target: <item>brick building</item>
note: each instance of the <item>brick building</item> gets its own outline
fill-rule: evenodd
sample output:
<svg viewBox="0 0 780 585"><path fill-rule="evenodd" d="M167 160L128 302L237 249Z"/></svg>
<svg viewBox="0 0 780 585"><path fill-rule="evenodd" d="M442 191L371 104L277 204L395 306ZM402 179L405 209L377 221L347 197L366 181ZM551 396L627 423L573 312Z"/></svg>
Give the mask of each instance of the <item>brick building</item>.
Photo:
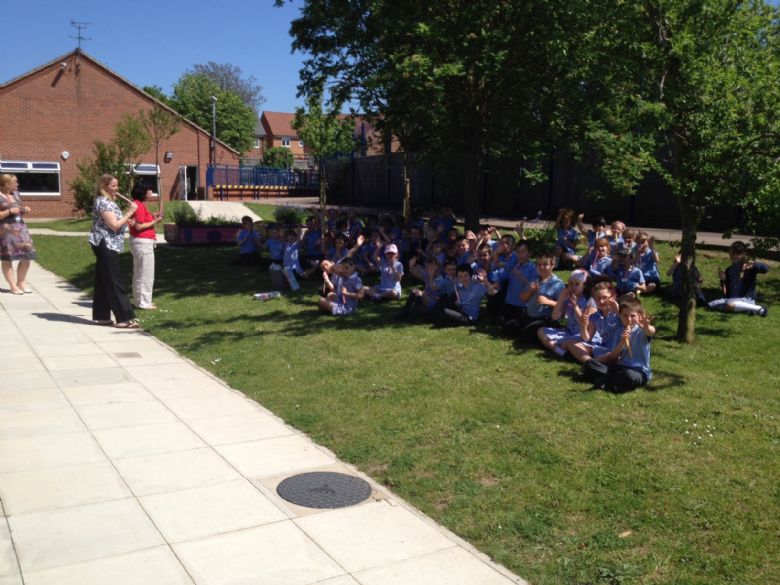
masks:
<svg viewBox="0 0 780 585"><path fill-rule="evenodd" d="M149 110L153 107L169 108L82 51L77 49L0 86L0 171L16 174L20 182L20 192L32 210L31 217L68 217L72 215L74 200L69 185L76 176L78 161L92 158L94 141L110 142L113 138L116 125L126 113L136 114L141 110ZM195 197L201 188L205 192L210 140L209 132L186 120L182 120L179 131L160 145L160 166L156 166L154 146L142 156L135 170L140 180L170 199ZM215 150L215 161L220 164L239 164L239 153L217 140Z"/></svg>

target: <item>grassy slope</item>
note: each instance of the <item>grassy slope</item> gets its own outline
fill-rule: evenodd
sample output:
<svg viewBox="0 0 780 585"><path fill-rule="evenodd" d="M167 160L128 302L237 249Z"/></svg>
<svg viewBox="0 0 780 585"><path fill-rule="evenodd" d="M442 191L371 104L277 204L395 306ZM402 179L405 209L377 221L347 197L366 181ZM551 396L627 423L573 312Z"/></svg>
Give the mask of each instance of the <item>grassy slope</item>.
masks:
<svg viewBox="0 0 780 585"><path fill-rule="evenodd" d="M681 346L672 339L677 309L655 297L646 301L659 330L653 345L654 380L648 388L619 396L593 391L579 379L579 368L495 335L491 328L435 330L426 325L401 325L391 318L397 305L363 306L358 316L337 320L316 313L312 282L299 293L264 303L251 300L250 293L271 288L266 275L227 267L234 249L158 249L156 300L161 310L142 314L144 328L249 395L365 471L532 583L768 583L780 573L780 488L778 363L780 280L776 269L759 281L772 310L766 319L699 312L697 345ZM92 281L92 258L86 243L65 238L36 237L41 263L86 289ZM722 253L703 252L699 268L713 287L716 261L725 264ZM123 256L125 274L129 276L129 255ZM666 267L672 250L662 249Z"/></svg>

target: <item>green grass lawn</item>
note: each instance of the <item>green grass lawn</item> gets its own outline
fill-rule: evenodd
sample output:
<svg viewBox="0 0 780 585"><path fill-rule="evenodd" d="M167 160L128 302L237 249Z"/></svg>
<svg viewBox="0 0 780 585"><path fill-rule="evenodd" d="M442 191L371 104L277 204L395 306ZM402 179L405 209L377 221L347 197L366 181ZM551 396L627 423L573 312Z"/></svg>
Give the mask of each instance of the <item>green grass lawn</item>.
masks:
<svg viewBox="0 0 780 585"><path fill-rule="evenodd" d="M769 318L698 312L696 345L684 346L673 340L677 309L657 296L645 300L657 328L652 360L655 377L648 387L620 396L593 390L581 380L579 367L499 336L491 326L442 330L394 321L397 304L363 305L356 316L338 319L318 314L314 281L300 291L266 303L252 300L251 293L271 289L267 274L228 266L234 248L161 248L157 251L156 311L140 314L144 329L255 399L533 584L614 584L629 583L764 584L777 581L780 570L780 364L780 276L775 262L769 275L760 277L760 289L771 308ZM41 264L86 290L92 285L93 256L85 242L68 238L35 237ZM724 253L703 251L698 259L709 297L716 296L716 264L726 265ZM664 271L674 253L664 245L661 250ZM122 255L124 273L129 280L130 256Z"/></svg>
<svg viewBox="0 0 780 585"><path fill-rule="evenodd" d="M30 222L28 227L35 228L48 228L55 231L74 232L89 232L92 227L92 220L90 216L86 218L66 218L40 222ZM183 201L169 201L164 204L165 223L173 223L173 212L175 208L188 204ZM148 207L152 213L157 212L158 208L157 203L151 203ZM163 227L159 223L156 227L156 231L162 233Z"/></svg>

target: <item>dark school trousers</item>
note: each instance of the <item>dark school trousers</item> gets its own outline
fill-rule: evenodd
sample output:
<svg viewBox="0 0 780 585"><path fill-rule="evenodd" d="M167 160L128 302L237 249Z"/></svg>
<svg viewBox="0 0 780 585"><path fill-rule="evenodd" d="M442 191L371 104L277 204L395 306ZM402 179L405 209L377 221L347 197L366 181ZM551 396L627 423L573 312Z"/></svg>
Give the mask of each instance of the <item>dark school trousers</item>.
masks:
<svg viewBox="0 0 780 585"><path fill-rule="evenodd" d="M118 253L108 249L103 240L99 246L91 246L96 259L92 316L95 321L109 321L112 311L117 322L125 322L135 318L134 312L129 300L119 269Z"/></svg>
<svg viewBox="0 0 780 585"><path fill-rule="evenodd" d="M586 379L597 387L604 389L610 392L621 393L627 392L643 385L647 382L647 376L641 371L624 366L613 364L608 365L592 359L584 364L583 369Z"/></svg>

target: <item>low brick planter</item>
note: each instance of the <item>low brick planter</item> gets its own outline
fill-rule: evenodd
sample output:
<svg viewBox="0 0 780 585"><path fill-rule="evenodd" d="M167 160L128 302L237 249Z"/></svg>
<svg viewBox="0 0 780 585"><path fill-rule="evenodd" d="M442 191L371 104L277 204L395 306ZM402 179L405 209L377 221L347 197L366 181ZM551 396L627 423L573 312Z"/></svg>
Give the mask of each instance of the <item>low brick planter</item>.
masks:
<svg viewBox="0 0 780 585"><path fill-rule="evenodd" d="M241 226L238 224L219 226L178 226L175 224L164 224L164 234L165 240L169 243L179 245L231 245L235 243L235 237Z"/></svg>

